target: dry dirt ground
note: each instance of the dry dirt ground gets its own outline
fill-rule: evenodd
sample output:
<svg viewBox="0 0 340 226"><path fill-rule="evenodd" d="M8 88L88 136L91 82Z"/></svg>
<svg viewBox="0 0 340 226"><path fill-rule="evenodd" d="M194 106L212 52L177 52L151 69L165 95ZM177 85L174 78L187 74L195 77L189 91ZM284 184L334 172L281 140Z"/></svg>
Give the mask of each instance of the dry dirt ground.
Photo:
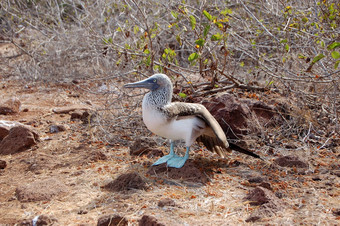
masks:
<svg viewBox="0 0 340 226"><path fill-rule="evenodd" d="M144 215L154 216L159 224L169 225L340 225L340 216L339 146L320 150L308 145L292 149L280 147L270 149L263 147L255 151L267 161L256 160L243 155L232 153L230 159L222 160L216 155L201 149L192 151L189 161L181 171L167 168L163 166L155 167L150 166L158 157L148 157L148 155L130 155L129 148L121 145L110 146L94 141L90 125L85 125L80 121L70 121L70 114L57 114L52 112L53 108L78 105L94 108L102 105L105 100L96 95L82 91L71 84L67 85L46 84L42 85L26 85L24 81L1 79L0 84L0 95L3 100L16 95L22 103L21 109L28 109L12 115L0 115L0 120L16 121L33 126L40 134L40 142L29 150L11 155L1 155L0 160L5 160L8 166L0 171L0 225L18 225L26 219L30 223L34 217L43 215L55 220L53 225L96 225L101 216L115 214L125 217L129 225L137 225ZM302 167L298 164L282 167L273 162L279 157L293 154L308 165ZM67 130L56 133L50 133L50 125L63 125ZM31 201L27 186L34 190L33 195L43 196L40 201ZM168 147L155 147L159 151L168 152ZM19 200L21 190L26 196ZM93 105L88 105L89 100Z"/></svg>

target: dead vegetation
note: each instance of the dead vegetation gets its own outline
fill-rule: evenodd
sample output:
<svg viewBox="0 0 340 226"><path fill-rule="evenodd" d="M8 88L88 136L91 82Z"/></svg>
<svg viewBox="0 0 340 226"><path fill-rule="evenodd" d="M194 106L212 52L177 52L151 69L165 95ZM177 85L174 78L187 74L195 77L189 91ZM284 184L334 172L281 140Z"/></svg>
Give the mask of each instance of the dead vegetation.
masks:
<svg viewBox="0 0 340 226"><path fill-rule="evenodd" d="M39 161L40 151L34 155L35 161L26 163L32 175L45 175L47 169L61 172L76 171L64 181L67 185L72 184L84 194L76 194L76 204L72 204L72 196L43 205L26 204L38 212L50 205L50 213L61 217L60 204L64 202L71 205L69 218L58 222L68 223L77 218L74 208L84 207L92 224L98 218L95 209L102 213L112 214L109 209L115 209L134 225L143 214L148 214L167 224L182 224L199 225L207 222L201 219L211 219L212 224L235 224L253 221L280 224L336 224L339 220L337 199L339 183L339 96L339 46L340 6L337 1L232 1L228 2L216 1L125 1L9 0L0 2L0 77L2 84L14 80L21 86L14 88L21 95L55 93L55 97L48 99L48 107L61 107L70 101L92 104L90 114L83 118L81 123L70 125L75 141L70 148L64 142L73 135L61 138L61 142L53 140L44 149L43 144L36 149L47 151L47 157ZM152 135L145 128L141 120L140 104L143 92L129 93L121 88L124 83L141 79L157 72L166 73L171 77L175 85L174 100L193 102L209 101L226 92L239 99L259 101L275 107L275 113L281 120L265 124L255 117L247 122L250 128L247 134L236 136L250 147L269 159L270 165L262 164L234 156L230 161L223 161L197 147L189 167L195 170L193 179L180 177L177 172L170 172L163 168L149 169L152 156L142 155L130 156L127 149L137 137ZM137 172L148 185L145 190L124 194L102 195L100 187L123 174ZM267 190L259 192L264 200L270 199L274 204L257 208L244 199L247 190L262 184ZM176 201L176 205L160 210L155 207L160 198L165 196ZM270 189L280 201L263 195ZM59 153L68 158L65 164L63 159L55 158L53 153ZM275 164L273 160L283 156L283 165ZM164 140L154 138L158 147L164 145ZM88 204L81 200L85 195L89 193ZM106 157L99 154L91 149L102 150ZM86 157L81 157L80 150L86 151ZM270 208L275 209L275 213L268 213ZM10 191L14 185L5 185ZM304 167L294 164L300 161ZM31 158L25 155L19 158Z"/></svg>

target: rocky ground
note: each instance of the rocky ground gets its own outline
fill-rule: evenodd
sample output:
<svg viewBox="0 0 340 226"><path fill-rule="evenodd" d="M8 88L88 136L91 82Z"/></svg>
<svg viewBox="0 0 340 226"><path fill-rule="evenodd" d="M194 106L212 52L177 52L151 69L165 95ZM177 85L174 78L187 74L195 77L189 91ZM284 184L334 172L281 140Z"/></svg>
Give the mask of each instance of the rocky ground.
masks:
<svg viewBox="0 0 340 226"><path fill-rule="evenodd" d="M44 223L58 225L108 225L110 219L123 225L147 225L151 222L167 225L213 225L252 224L278 224L335 225L339 224L339 146L318 150L310 146L290 149L281 147L255 150L268 161L257 160L233 153L228 160L219 159L216 155L200 149L192 152L191 158L182 169L168 169L164 166L151 167L151 162L168 150L164 147L160 147L152 140L144 138L134 143L131 147L109 146L101 142L91 142L91 128L81 120L83 114L100 105L102 100L96 96L81 91L70 85L27 86L19 81L1 81L2 109L6 109L0 117L0 127L4 132L7 124L7 135L1 137L1 164L0 179L1 189L0 220L2 225L33 225L33 221L40 225Z"/></svg>
<svg viewBox="0 0 340 226"><path fill-rule="evenodd" d="M317 139L312 139L304 144L295 140L286 140L285 145L257 145L255 152L263 157L265 161L254 159L244 155L232 153L229 159L223 159L201 148L193 148L189 161L180 169L167 168L164 164L156 167L150 166L154 161L168 151L168 147L157 145L156 138L134 137L130 147L121 144L109 145L94 139L95 134L88 119L98 106L102 106L105 99L77 88L74 84L45 84L27 85L24 81L4 79L0 81L0 183L0 225L174 225L245 225L249 224L268 225L340 225L339 135ZM327 140L327 145L321 147Z"/></svg>

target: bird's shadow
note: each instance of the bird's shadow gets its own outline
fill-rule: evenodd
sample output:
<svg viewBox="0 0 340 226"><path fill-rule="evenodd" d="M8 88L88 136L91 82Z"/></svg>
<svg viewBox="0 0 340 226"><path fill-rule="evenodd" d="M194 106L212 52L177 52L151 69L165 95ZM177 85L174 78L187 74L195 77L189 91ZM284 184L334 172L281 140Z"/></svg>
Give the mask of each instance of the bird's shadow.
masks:
<svg viewBox="0 0 340 226"><path fill-rule="evenodd" d="M197 158L195 159L189 159L182 168L167 167L166 163L155 166L150 166L147 172L147 174L159 181L161 179L164 183L172 185L188 186L192 186L196 187L203 186L213 178L214 174L219 173L221 169L230 167L237 166L238 162L234 162L231 166L229 161L224 159L220 160L211 160L203 158Z"/></svg>

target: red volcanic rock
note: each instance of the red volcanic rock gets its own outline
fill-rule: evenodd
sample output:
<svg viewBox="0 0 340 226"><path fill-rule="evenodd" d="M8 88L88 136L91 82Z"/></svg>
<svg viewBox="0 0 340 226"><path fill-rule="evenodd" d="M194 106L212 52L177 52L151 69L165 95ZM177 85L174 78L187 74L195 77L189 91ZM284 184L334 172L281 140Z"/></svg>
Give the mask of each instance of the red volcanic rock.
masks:
<svg viewBox="0 0 340 226"><path fill-rule="evenodd" d="M192 160L188 160L183 167L179 168L167 167L166 163L155 166L150 167L147 173L151 175L160 176L165 176L170 179L181 180L188 182L200 183L204 184L208 182L209 178L205 175L207 174L202 173L198 167Z"/></svg>
<svg viewBox="0 0 340 226"><path fill-rule="evenodd" d="M120 175L119 177L107 184L102 187L105 189L111 191L119 192L123 192L136 189L142 190L140 189L146 189L146 183L142 178L141 176L134 172L133 173L129 173Z"/></svg>
<svg viewBox="0 0 340 226"><path fill-rule="evenodd" d="M128 225L128 221L126 220L127 219L118 215L105 215L107 216L103 216L98 219L97 226L126 226Z"/></svg>
<svg viewBox="0 0 340 226"><path fill-rule="evenodd" d="M63 193L67 191L67 187L58 180L53 178L33 182L29 184L22 185L16 188L15 194L19 201L23 202L42 201L49 201L55 196L61 193Z"/></svg>
<svg viewBox="0 0 340 226"><path fill-rule="evenodd" d="M308 166L308 164L300 160L295 156L282 156L284 157L280 157L274 160L275 163L282 167L290 167L303 168L307 168Z"/></svg>
<svg viewBox="0 0 340 226"><path fill-rule="evenodd" d="M158 222L158 221L155 217L146 215L144 215L139 221L139 226L166 226L163 224Z"/></svg>
<svg viewBox="0 0 340 226"><path fill-rule="evenodd" d="M19 99L15 97L14 97L7 100L2 103L0 103L0 114L4 114L4 115L8 114L12 114L17 113L20 111L21 103Z"/></svg>
<svg viewBox="0 0 340 226"><path fill-rule="evenodd" d="M208 99L203 101L202 103L211 113L217 120L226 134L228 138L236 138L240 136L245 135L252 131L252 130L256 130L257 124L251 125L250 123L255 121L259 123L264 126L272 125L273 123L281 121L281 115L277 113L280 111L274 106L267 104L263 102L251 99L241 99L237 98L231 94L226 93L222 95L214 97Z"/></svg>
<svg viewBox="0 0 340 226"><path fill-rule="evenodd" d="M36 144L39 139L38 134L26 126L18 126L11 128L7 136L3 138L1 142L0 143L0 154L5 155L12 154L24 151L28 149L32 146Z"/></svg>

